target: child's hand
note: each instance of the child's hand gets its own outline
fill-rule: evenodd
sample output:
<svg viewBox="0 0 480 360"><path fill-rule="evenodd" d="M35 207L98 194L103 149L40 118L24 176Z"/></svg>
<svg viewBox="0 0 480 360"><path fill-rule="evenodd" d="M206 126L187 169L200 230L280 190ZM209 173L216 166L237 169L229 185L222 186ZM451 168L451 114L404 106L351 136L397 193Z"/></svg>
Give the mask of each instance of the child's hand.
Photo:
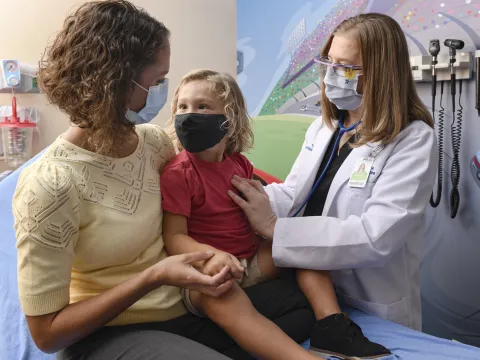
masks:
<svg viewBox="0 0 480 360"><path fill-rule="evenodd" d="M205 275L214 276L220 272L226 266L230 268L231 273L234 278L239 279L243 276L244 268L236 257L228 253L222 251L216 250L214 256L205 262L201 270Z"/></svg>
<svg viewBox="0 0 480 360"><path fill-rule="evenodd" d="M233 284L230 273L230 267L225 267L213 276L208 276L195 269L190 265L195 262L208 260L212 258L214 254L212 251L201 252L170 256L162 260L144 271L148 280L148 284L153 285L154 288L164 285L186 288L200 292L206 295L216 297L220 296L231 288Z"/></svg>

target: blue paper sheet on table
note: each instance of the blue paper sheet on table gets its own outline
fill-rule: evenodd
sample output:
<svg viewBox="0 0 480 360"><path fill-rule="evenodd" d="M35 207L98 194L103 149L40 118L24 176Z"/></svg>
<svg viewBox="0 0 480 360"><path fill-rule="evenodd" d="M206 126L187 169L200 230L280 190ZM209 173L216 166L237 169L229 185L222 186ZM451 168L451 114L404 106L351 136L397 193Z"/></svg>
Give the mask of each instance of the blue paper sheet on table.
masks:
<svg viewBox="0 0 480 360"><path fill-rule="evenodd" d="M0 182L0 322L0 360L53 360L55 356L42 353L34 344L29 333L24 316L20 307L17 288L15 233L14 235L11 204L13 193L17 182L20 169L10 175ZM430 336L381 319L356 310L346 309L352 319L361 326L366 336L390 349L394 355L384 359L387 360L399 359L418 360L450 360L454 359L471 360L480 360L480 349L451 341ZM303 346L308 347L308 342Z"/></svg>

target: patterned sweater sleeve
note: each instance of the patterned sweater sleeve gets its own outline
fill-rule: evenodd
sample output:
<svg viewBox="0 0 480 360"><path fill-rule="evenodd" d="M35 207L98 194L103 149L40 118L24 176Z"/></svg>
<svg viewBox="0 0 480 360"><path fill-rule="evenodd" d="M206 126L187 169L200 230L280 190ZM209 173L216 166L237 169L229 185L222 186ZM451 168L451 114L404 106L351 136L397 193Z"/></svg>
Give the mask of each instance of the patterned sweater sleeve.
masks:
<svg viewBox="0 0 480 360"><path fill-rule="evenodd" d="M174 146L172 142L172 141L168 135L163 129L159 128L159 133L162 138L165 145L164 156L166 162L170 161L176 155Z"/></svg>
<svg viewBox="0 0 480 360"><path fill-rule="evenodd" d="M72 181L73 177L69 168L40 159L34 164L24 170L20 176L13 200L14 225L16 233L18 256L18 284L20 301L25 315L36 316L52 313L60 310L69 304L70 298L69 288L75 247L79 234L80 212L80 199L77 189Z"/></svg>

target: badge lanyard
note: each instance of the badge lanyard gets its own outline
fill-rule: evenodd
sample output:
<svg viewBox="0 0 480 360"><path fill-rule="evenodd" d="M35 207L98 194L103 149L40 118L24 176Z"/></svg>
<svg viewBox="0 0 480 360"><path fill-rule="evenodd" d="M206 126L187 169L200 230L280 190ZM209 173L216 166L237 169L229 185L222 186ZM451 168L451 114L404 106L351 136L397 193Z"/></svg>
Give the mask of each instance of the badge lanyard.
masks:
<svg viewBox="0 0 480 360"><path fill-rule="evenodd" d="M338 120L340 130L335 141L334 147L326 166L323 170L321 174L313 186L311 190L303 202L300 207L291 217L296 217L306 205L317 188L323 179L332 162L338 147L340 140L345 133L350 131L356 128L361 122L360 120L346 129L343 124L344 116L345 111L342 111L340 114L339 122Z"/></svg>

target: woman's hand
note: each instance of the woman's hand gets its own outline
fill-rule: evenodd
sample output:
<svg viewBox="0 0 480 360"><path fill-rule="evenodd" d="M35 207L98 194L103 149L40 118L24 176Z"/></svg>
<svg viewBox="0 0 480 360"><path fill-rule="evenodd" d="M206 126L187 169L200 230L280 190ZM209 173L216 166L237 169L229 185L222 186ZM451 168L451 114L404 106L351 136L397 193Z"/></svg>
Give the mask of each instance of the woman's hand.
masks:
<svg viewBox="0 0 480 360"><path fill-rule="evenodd" d="M233 284L233 280L225 280L230 274L230 267L224 267L220 272L213 276L204 275L192 267L190 263L211 259L215 253L207 251L186 254L168 257L140 273L110 289L104 291L97 295L85 300L70 304L61 310L50 314L26 317L30 331L35 342L42 351L52 353L64 348L89 335L112 320L140 299L155 289L164 285L183 287L199 291L209 296L217 297L229 290Z"/></svg>
<svg viewBox="0 0 480 360"><path fill-rule="evenodd" d="M269 198L263 187L259 181L243 179L235 175L232 180L232 185L242 193L246 200L243 199L232 191L229 191L229 195L232 199L246 214L253 229L259 234L269 240L273 240L273 234L277 218L272 209L270 203Z"/></svg>
<svg viewBox="0 0 480 360"><path fill-rule="evenodd" d="M198 291L209 296L217 297L229 290L233 284L233 280L229 279L231 270L229 266L224 266L212 276L202 274L190 264L200 261L210 260L216 253L208 251L206 252L200 252L171 256L164 259L148 269L150 280L154 288L164 285L168 285Z"/></svg>
<svg viewBox="0 0 480 360"><path fill-rule="evenodd" d="M215 250L215 255L205 262L200 270L204 274L211 276L213 276L221 271L224 267L228 267L230 270L231 276L236 279L241 279L244 269L239 260L234 256L226 252Z"/></svg>

